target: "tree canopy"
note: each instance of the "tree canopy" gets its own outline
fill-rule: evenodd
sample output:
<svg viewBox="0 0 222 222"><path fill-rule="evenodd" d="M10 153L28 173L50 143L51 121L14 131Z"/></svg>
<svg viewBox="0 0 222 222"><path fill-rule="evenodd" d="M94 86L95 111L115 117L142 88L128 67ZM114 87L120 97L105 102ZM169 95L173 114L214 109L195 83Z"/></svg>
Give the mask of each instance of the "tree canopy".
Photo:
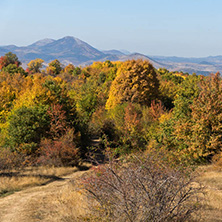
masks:
<svg viewBox="0 0 222 222"><path fill-rule="evenodd" d="M156 73L154 68L148 61L138 60L128 60L130 61L123 62L117 72L117 76L112 83L108 99L106 105L106 109L110 109L114 107L118 104L125 102L129 102L136 103L144 105L150 105L152 100L158 99L159 91L159 81L157 77L157 73Z"/></svg>

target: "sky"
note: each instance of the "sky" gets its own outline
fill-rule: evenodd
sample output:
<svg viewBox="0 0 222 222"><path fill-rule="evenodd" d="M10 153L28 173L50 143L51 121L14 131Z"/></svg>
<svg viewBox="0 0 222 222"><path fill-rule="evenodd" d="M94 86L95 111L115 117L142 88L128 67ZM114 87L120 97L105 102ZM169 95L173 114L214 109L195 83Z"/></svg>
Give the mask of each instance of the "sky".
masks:
<svg viewBox="0 0 222 222"><path fill-rule="evenodd" d="M65 36L74 36L86 42L99 50L122 49L132 52L138 52L147 55L172 56L193 57L200 57L222 55L222 0L124 0L111 0L113 1L102 0L0 0L0 45L10 45L25 46L45 38L59 39Z"/></svg>

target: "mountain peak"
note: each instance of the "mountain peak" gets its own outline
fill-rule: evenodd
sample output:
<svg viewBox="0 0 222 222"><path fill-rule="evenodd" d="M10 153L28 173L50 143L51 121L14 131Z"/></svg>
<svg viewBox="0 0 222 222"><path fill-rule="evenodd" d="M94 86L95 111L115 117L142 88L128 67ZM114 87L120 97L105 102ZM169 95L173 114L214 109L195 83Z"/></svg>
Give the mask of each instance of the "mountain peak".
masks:
<svg viewBox="0 0 222 222"><path fill-rule="evenodd" d="M86 43L79 39L75 37L71 36L67 36L65 37L64 37L60 39L56 40L58 41L62 41L65 42L74 43L79 45L82 44L86 44Z"/></svg>
<svg viewBox="0 0 222 222"><path fill-rule="evenodd" d="M74 40L78 39L72 36L66 36L61 39L68 40Z"/></svg>

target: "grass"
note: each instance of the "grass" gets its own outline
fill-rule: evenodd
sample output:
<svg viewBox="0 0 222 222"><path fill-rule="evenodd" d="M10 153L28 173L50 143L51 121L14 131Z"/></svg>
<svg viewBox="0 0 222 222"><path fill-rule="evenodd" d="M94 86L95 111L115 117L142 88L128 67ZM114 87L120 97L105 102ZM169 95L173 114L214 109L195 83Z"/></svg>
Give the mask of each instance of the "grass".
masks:
<svg viewBox="0 0 222 222"><path fill-rule="evenodd" d="M69 167L56 167L58 168L52 167L29 167L31 168L27 168L20 170L4 171L0 171L0 197L3 197L17 191L19 191L29 187L37 186L46 184L56 180L60 180L62 175L63 176L72 173L78 170L77 168Z"/></svg>
<svg viewBox="0 0 222 222"><path fill-rule="evenodd" d="M33 221L40 220L44 221L63 222L71 222L88 221L87 216L90 212L89 203L85 195L82 194L76 185L69 181L68 181L62 185L59 190L48 195L43 198L34 201L34 202L30 203L27 210L34 213L32 215ZM79 175L75 176L74 180L78 180L81 175L86 172L79 172Z"/></svg>
<svg viewBox="0 0 222 222"><path fill-rule="evenodd" d="M200 173L200 175L198 179L200 183L204 185L205 189L205 201L206 202L202 203L203 207L202 212L203 221L205 222L209 222L209 221L213 222L217 222L222 221L222 168L218 167L214 165L210 165L206 166L202 166L197 169Z"/></svg>

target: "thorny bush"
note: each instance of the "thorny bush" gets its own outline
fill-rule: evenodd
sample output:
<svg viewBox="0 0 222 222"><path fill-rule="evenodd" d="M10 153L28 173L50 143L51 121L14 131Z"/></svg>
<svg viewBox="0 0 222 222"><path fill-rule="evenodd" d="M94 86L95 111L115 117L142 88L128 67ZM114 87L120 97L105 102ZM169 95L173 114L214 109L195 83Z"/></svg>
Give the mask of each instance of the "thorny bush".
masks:
<svg viewBox="0 0 222 222"><path fill-rule="evenodd" d="M110 156L106 164L96 166L90 176L85 176L82 181L82 185L84 192L88 197L91 204L92 213L89 217L90 219L98 221L128 221L132 222L139 221L153 221L157 222L170 221L190 221L192 216L196 215L200 206L199 201L202 191L201 185L193 182L193 177L190 171L181 167L178 169L172 168L166 165L160 158L152 154L147 156L145 158L140 155L135 155L128 158L123 161L117 160Z"/></svg>

